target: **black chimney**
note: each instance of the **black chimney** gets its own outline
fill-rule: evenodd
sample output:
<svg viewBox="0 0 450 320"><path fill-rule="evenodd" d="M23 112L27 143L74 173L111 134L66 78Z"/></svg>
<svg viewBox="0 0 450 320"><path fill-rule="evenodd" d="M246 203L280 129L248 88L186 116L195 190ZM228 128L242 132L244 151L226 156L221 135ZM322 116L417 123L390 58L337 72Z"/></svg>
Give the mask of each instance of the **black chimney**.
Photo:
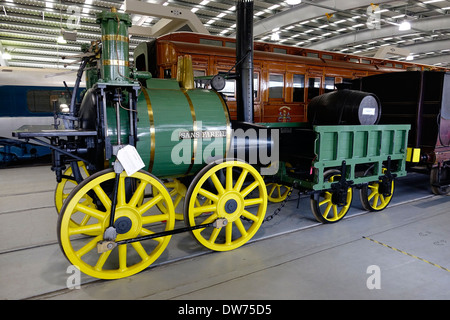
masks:
<svg viewBox="0 0 450 320"><path fill-rule="evenodd" d="M254 6L253 0L238 0L236 7L237 13L236 36L236 60L237 64L236 68L237 78L237 88L236 92L237 104L237 120L253 123L253 110L254 105L253 92L253 4Z"/></svg>

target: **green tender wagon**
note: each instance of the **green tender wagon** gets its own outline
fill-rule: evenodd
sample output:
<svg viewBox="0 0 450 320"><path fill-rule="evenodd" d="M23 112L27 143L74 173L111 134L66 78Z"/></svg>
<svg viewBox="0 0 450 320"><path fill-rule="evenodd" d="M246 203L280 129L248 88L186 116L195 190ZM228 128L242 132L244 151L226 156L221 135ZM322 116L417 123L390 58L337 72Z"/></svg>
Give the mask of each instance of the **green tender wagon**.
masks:
<svg viewBox="0 0 450 320"><path fill-rule="evenodd" d="M392 198L394 190L394 177L406 176L406 165L407 139L410 125L359 125L313 126L303 123L293 124L285 123L281 124L264 124L271 128L280 128L280 168L275 176L266 177L270 190L270 183L288 186L293 186L311 194L311 208L318 221L325 223L332 223L341 220L349 210L353 196L352 187L356 186L360 191L360 195L363 206L369 211L378 211L383 209L388 205Z"/></svg>

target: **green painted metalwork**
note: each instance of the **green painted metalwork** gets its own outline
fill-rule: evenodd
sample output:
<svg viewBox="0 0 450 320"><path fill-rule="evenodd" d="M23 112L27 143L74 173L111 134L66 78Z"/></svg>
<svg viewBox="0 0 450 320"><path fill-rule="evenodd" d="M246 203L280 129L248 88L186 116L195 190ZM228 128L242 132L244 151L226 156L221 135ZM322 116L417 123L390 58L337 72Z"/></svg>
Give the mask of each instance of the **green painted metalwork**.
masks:
<svg viewBox="0 0 450 320"><path fill-rule="evenodd" d="M146 170L160 177L177 177L188 174L192 174L204 167L205 163L213 158L223 158L227 150L227 145L231 138L231 128L226 107L221 97L214 91L200 89L186 90L180 87L177 81L173 79L147 79L147 88L143 88L138 98L137 106L138 124L137 132L138 136L137 149L146 166ZM116 114L113 106L108 106L108 135L111 139L112 144L116 144L117 140ZM120 109L121 127L121 140L126 142L129 132L129 119L127 110Z"/></svg>
<svg viewBox="0 0 450 320"><path fill-rule="evenodd" d="M103 11L97 15L97 23L100 23L102 34L102 56L101 60L102 64L102 81L110 83L121 83L130 81L129 54L129 46L128 29L131 25L131 19L129 15L111 11L112 12Z"/></svg>
<svg viewBox="0 0 450 320"><path fill-rule="evenodd" d="M356 184L365 183L378 180L378 177L383 175L382 170L389 156L393 165L391 173L395 174L399 177L406 175L406 161L407 141L410 125L363 125L359 126L317 126L313 127L316 137L314 149L315 157L312 164L314 172L313 180L302 180L292 176L283 164L278 174L281 181L289 185L296 184L302 188L310 190L318 190L329 189L332 184L323 180L324 172L330 169L340 168L345 160L346 170L346 180L352 180ZM364 174L357 170L358 165L362 165L373 168Z"/></svg>

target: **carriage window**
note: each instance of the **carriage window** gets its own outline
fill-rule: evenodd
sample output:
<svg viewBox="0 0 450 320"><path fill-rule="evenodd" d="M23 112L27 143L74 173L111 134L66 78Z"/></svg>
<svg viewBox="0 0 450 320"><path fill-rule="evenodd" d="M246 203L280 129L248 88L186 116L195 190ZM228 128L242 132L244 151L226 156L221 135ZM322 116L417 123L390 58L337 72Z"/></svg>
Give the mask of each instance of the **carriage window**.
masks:
<svg viewBox="0 0 450 320"><path fill-rule="evenodd" d="M320 78L309 78L308 85L308 99L311 99L319 95L320 87Z"/></svg>
<svg viewBox="0 0 450 320"><path fill-rule="evenodd" d="M236 48L236 44L237 43L233 42L226 41L225 43L225 47L232 48Z"/></svg>
<svg viewBox="0 0 450 320"><path fill-rule="evenodd" d="M168 79L172 78L172 75L171 68L167 68L169 69L164 69L164 79Z"/></svg>
<svg viewBox="0 0 450 320"><path fill-rule="evenodd" d="M269 98L272 99L282 99L283 97L284 80L284 76L280 74L270 74L269 77Z"/></svg>
<svg viewBox="0 0 450 320"><path fill-rule="evenodd" d="M222 46L222 40L209 39L201 38L200 37L199 42L200 44L209 45L218 46Z"/></svg>
<svg viewBox="0 0 450 320"><path fill-rule="evenodd" d="M64 90L29 90L27 93L27 105L30 112L37 113L50 113L54 112L54 101L56 101L56 107L58 112L67 112L66 108L70 105L70 99L67 92Z"/></svg>
<svg viewBox="0 0 450 320"><path fill-rule="evenodd" d="M254 81L253 79L254 85L253 89L254 91L254 98L257 99L259 94L259 73L255 72L253 77Z"/></svg>
<svg viewBox="0 0 450 320"><path fill-rule="evenodd" d="M304 94L305 80L305 76L303 75L298 74L294 74L293 79L293 102L304 102Z"/></svg>
<svg viewBox="0 0 450 320"><path fill-rule="evenodd" d="M274 53L279 53L286 54L287 52L287 50L286 49L274 47L273 50Z"/></svg>
<svg viewBox="0 0 450 320"><path fill-rule="evenodd" d="M205 76L206 75L206 71L204 70L194 70L194 78L197 77Z"/></svg>
<svg viewBox="0 0 450 320"><path fill-rule="evenodd" d="M309 57L318 58L319 56L319 54L314 52L307 52L306 56Z"/></svg>
<svg viewBox="0 0 450 320"><path fill-rule="evenodd" d="M325 93L327 93L335 90L335 78L333 77L325 77Z"/></svg>

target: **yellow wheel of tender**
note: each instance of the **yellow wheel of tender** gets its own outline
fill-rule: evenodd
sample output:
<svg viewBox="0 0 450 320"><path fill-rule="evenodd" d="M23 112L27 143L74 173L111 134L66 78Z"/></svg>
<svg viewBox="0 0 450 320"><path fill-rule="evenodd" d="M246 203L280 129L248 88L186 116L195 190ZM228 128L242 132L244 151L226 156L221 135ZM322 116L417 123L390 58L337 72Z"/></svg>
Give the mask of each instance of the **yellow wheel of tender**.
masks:
<svg viewBox="0 0 450 320"><path fill-rule="evenodd" d="M219 228L207 228L194 230L192 233L196 240L209 249L217 251L228 251L238 248L250 240L258 230L262 223L266 212L267 204L267 193L264 180L256 169L247 163L235 160L228 160L224 159L210 164L199 172L188 189L184 209L185 222L187 226L196 226L213 222L217 219L227 219L227 225ZM200 206L197 200L203 196L207 200Z"/></svg>
<svg viewBox="0 0 450 320"><path fill-rule="evenodd" d="M91 176L76 187L66 200L60 214L58 222L58 239L61 247L68 260L83 272L93 277L105 279L114 279L123 278L139 272L146 268L160 256L167 246L171 237L169 236L119 245L112 250L98 254L97 249L98 242L103 240L103 235L110 222L111 201L115 178L114 169L106 169ZM117 233L116 241L120 241L153 234L158 232L172 230L175 222L173 205L170 195L160 180L146 172L140 171L128 177L124 171L120 176L117 197L117 203L114 220ZM147 186L159 192L156 196L147 199L143 197ZM82 201L88 194L96 204L96 207L85 205ZM157 208L157 203L162 203L167 209L165 213L161 213ZM88 233L89 237L81 236ZM76 222L75 226L72 221Z"/></svg>
<svg viewBox="0 0 450 320"><path fill-rule="evenodd" d="M58 215L65 200L69 196L70 192L79 184L74 180L66 178L63 178L60 183L57 184L54 195L55 205ZM84 179L90 176L90 175L83 161L78 161L77 163L80 169L82 175ZM64 171L63 175L68 176L72 176L72 169L70 166Z"/></svg>
<svg viewBox="0 0 450 320"><path fill-rule="evenodd" d="M290 187L276 183L270 183L266 185L267 187L268 200L273 203L277 203L281 202L285 200L289 192Z"/></svg>
<svg viewBox="0 0 450 320"><path fill-rule="evenodd" d="M364 185L360 191L360 199L363 206L366 210L373 211L380 211L387 207L391 200L393 196L394 190L394 181L392 180L389 191L390 195L388 196L384 196L385 192L381 184L380 185L381 181L377 181L371 182L367 185ZM382 172L384 173L386 172L386 168L383 168Z"/></svg>
<svg viewBox="0 0 450 320"><path fill-rule="evenodd" d="M319 222L324 223L334 223L339 221L344 218L348 211L350 207L352 200L352 188L348 187L347 191L346 200L344 205L339 205L335 203L332 191L325 191L321 192L318 200L316 200L312 197L310 201L311 209L315 217ZM341 176L339 170L330 170L324 173L324 180L331 182L336 182L340 180Z"/></svg>

